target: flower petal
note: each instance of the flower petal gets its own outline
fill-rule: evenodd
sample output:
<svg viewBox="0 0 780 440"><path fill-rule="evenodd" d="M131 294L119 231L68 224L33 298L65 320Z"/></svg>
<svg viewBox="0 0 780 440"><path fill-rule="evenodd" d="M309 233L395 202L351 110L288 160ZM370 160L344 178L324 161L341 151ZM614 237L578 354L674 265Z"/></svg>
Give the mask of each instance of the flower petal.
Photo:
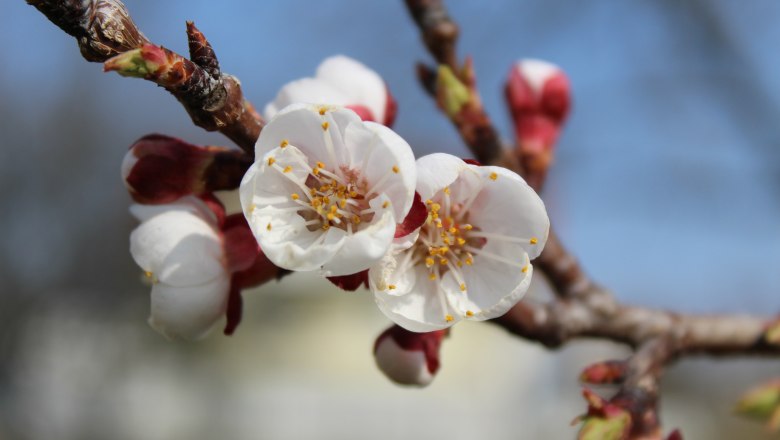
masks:
<svg viewBox="0 0 780 440"><path fill-rule="evenodd" d="M179 339L194 340L203 337L223 314L225 310L230 281L226 274L215 278L206 283L194 286L180 287L173 286L163 283L154 284L152 288L151 301L151 314L148 322L154 329L171 339Z"/></svg>
<svg viewBox="0 0 780 440"><path fill-rule="evenodd" d="M325 103L335 105L344 105L351 104L347 94L338 88L327 82L316 78L303 78L287 83L281 88L273 102L267 104L264 110L264 115L266 119L271 119L279 112L290 104L301 103Z"/></svg>
<svg viewBox="0 0 780 440"><path fill-rule="evenodd" d="M469 169L469 165L462 160L449 154L443 153L435 153L419 158L416 163L417 173L417 191L424 201L432 198L435 194L451 184L458 178L462 171Z"/></svg>
<svg viewBox="0 0 780 440"><path fill-rule="evenodd" d="M360 121L359 117L352 111L342 108L332 108L324 115L320 115L320 110L323 106L297 103L284 108L271 119L261 132L255 147L255 157L259 159L286 142L298 148L308 159L309 163L323 162L328 170L333 170L346 163L346 154L343 145L331 143L338 138L328 131L333 131L331 124L324 125L327 116L334 117L331 113L338 113L338 117L352 121ZM342 129L347 128L345 123Z"/></svg>
<svg viewBox="0 0 780 440"><path fill-rule="evenodd" d="M349 124L346 128L345 141L349 154L348 164L350 168L360 170L362 175L366 177L369 186L376 194L384 193L389 197L397 223L401 222L407 215L413 202L417 175L414 157L411 148L407 142L392 130L380 124L371 122L359 122Z"/></svg>
<svg viewBox="0 0 780 440"><path fill-rule="evenodd" d="M368 107L375 117L375 121L380 123L384 122L387 105L387 88L382 78L374 71L363 64L351 58L341 55L326 58L318 67L316 73L317 79L324 81L340 91L347 96L348 104L359 104ZM320 103L329 101L316 101ZM332 102L336 104L342 103Z"/></svg>
<svg viewBox="0 0 780 440"><path fill-rule="evenodd" d="M484 166L476 168L485 183L483 188L470 208L470 221L483 231L523 239L518 244L524 248L531 259L536 258L541 252L546 242L549 231L549 220L543 202L530 186L518 175L501 167Z"/></svg>
<svg viewBox="0 0 780 440"><path fill-rule="evenodd" d="M171 210L152 217L141 224L130 235L130 251L137 264L146 271L151 272L158 281L179 287L197 285L210 281L226 273L223 261L223 251L221 239L210 225L200 217L184 210Z"/></svg>
<svg viewBox="0 0 780 440"><path fill-rule="evenodd" d="M460 316L438 290L438 281L432 281L428 279L428 270L423 266L418 265L406 272L414 274L415 278L414 289L406 294L398 296L389 293L385 290L380 290L373 284L374 280L369 271L369 283L375 295L375 300L379 308L387 317L400 326L410 331L419 332L428 332L449 327L460 320ZM445 319L449 315L452 320Z"/></svg>

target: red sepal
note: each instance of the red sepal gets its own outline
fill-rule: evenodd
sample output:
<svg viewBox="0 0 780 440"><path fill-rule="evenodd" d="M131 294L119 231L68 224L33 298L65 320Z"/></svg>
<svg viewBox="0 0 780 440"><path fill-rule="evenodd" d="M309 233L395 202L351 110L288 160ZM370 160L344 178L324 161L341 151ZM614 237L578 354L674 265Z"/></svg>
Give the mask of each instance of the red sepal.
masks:
<svg viewBox="0 0 780 440"><path fill-rule="evenodd" d="M375 116L369 108L362 105L347 105L346 108L351 110L355 112L359 116L362 121L366 121L377 122Z"/></svg>
<svg viewBox="0 0 780 440"><path fill-rule="evenodd" d="M428 215L428 211L425 205L422 201L419 193L415 192L413 202L409 212L401 224L397 224L396 228L394 238L398 238L403 237L413 232L423 225Z"/></svg>
<svg viewBox="0 0 780 440"><path fill-rule="evenodd" d="M385 338L390 337L403 349L407 351L421 351L425 354L427 370L434 375L438 370L440 366L439 353L442 341L449 334L449 329L421 333L409 331L397 325L393 325L377 337L374 346L374 353L376 353L380 343Z"/></svg>
<svg viewBox="0 0 780 440"><path fill-rule="evenodd" d="M474 159L470 159L466 158L468 159L461 159L468 164L474 165L477 166L482 166L482 164L478 161Z"/></svg>
<svg viewBox="0 0 780 440"><path fill-rule="evenodd" d="M340 288L347 291L354 291L362 286L368 289L368 269L354 274L341 276L327 277L328 280L335 285Z"/></svg>
<svg viewBox="0 0 780 440"><path fill-rule="evenodd" d="M383 125L388 127L392 127L396 118L398 108L397 103L390 92L386 85L385 87L387 91L386 96L386 103L384 121L382 121Z"/></svg>

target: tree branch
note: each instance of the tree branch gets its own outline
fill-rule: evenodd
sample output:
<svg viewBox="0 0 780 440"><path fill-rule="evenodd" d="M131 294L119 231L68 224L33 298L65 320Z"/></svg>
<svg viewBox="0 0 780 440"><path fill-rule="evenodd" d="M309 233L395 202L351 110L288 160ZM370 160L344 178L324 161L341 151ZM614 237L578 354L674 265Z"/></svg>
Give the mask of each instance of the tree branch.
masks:
<svg viewBox="0 0 780 440"><path fill-rule="evenodd" d="M77 40L83 57L90 62L107 62L107 70L118 70L123 75L141 77L156 82L174 95L184 107L196 125L208 131L220 131L250 155L263 124L262 119L249 102L244 99L238 79L230 75L221 73L215 53L204 36L191 22L186 24L191 56L190 60L164 48L155 46L142 34L131 18L124 4L119 0L26 0L29 4L41 11L48 19ZM122 66L136 70L121 70L115 67ZM156 55L153 60L144 55Z"/></svg>

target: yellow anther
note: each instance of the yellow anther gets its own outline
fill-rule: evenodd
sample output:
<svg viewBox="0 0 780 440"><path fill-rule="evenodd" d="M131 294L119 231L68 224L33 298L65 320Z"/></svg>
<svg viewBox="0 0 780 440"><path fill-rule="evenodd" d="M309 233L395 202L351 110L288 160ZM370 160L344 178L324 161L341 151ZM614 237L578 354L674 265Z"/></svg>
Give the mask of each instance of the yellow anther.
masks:
<svg viewBox="0 0 780 440"><path fill-rule="evenodd" d="M495 181L498 177L498 174L495 172L491 172L491 174L489 176L490 179Z"/></svg>
<svg viewBox="0 0 780 440"><path fill-rule="evenodd" d="M323 130L327 130L329 126L329 123L326 121L321 124L321 126Z"/></svg>
<svg viewBox="0 0 780 440"><path fill-rule="evenodd" d="M431 208L433 212L437 212L441 209L441 205L437 203L433 203Z"/></svg>
<svg viewBox="0 0 780 440"><path fill-rule="evenodd" d="M459 259L456 263L456 264L459 268L463 266L463 264Z"/></svg>
<svg viewBox="0 0 780 440"><path fill-rule="evenodd" d="M326 223L322 225L322 229L326 231L330 228L330 225Z"/></svg>
<svg viewBox="0 0 780 440"><path fill-rule="evenodd" d="M320 172L320 169L315 167L314 169L313 167L312 174L314 174L316 176L318 176Z"/></svg>
<svg viewBox="0 0 780 440"><path fill-rule="evenodd" d="M445 187L443 190L444 194L445 194L449 195L450 193L450 189L449 187Z"/></svg>
<svg viewBox="0 0 780 440"><path fill-rule="evenodd" d="M331 212L327 214L326 217L328 220L332 221L337 216L333 213Z"/></svg>
<svg viewBox="0 0 780 440"><path fill-rule="evenodd" d="M319 168L325 168L325 164L322 162L318 161L316 164L316 167Z"/></svg>
<svg viewBox="0 0 780 440"><path fill-rule="evenodd" d="M343 199L339 201L339 207L343 209L346 207L347 201L346 199Z"/></svg>
<svg viewBox="0 0 780 440"><path fill-rule="evenodd" d="M458 228L457 228L453 226L449 228L449 232L452 234L457 234L458 232Z"/></svg>
<svg viewBox="0 0 780 440"><path fill-rule="evenodd" d="M390 202L389 201L385 201L382 205L382 208L387 208L390 204Z"/></svg>
<svg viewBox="0 0 780 440"><path fill-rule="evenodd" d="M299 200L300 196L296 193L295 193L291 194L292 201L293 200Z"/></svg>
<svg viewBox="0 0 780 440"><path fill-rule="evenodd" d="M268 166L269 166L273 165L276 161L274 157L269 157L267 161Z"/></svg>
<svg viewBox="0 0 780 440"><path fill-rule="evenodd" d="M271 231L272 227L271 223L268 223L266 229L268 230L266 231Z"/></svg>
<svg viewBox="0 0 780 440"><path fill-rule="evenodd" d="M388 284L388 289L390 290L394 290L396 289L396 285L391 285L393 284L389 285Z"/></svg>
<svg viewBox="0 0 780 440"><path fill-rule="evenodd" d="M393 166L392 169L393 173L397 173L396 174L400 172L400 170L398 166Z"/></svg>
<svg viewBox="0 0 780 440"><path fill-rule="evenodd" d="M339 208L335 205L331 205L330 208L330 212L332 213L336 213L338 209Z"/></svg>
<svg viewBox="0 0 780 440"><path fill-rule="evenodd" d="M425 260L425 263L427 267L430 267L434 265L435 261L433 258L429 257L428 256Z"/></svg>
<svg viewBox="0 0 780 440"><path fill-rule="evenodd" d="M451 315L447 314L446 316L445 314L445 321L448 322L452 322L454 319Z"/></svg>
<svg viewBox="0 0 780 440"><path fill-rule="evenodd" d="M352 223L357 225L358 224L362 221L361 220L359 216L355 215L352 218Z"/></svg>
<svg viewBox="0 0 780 440"><path fill-rule="evenodd" d="M321 115L325 115L325 114L327 110L325 107L320 107L319 110L319 114Z"/></svg>
<svg viewBox="0 0 780 440"><path fill-rule="evenodd" d="M449 247L445 246L444 246L439 249L439 254L442 255L446 254L449 250Z"/></svg>
<svg viewBox="0 0 780 440"><path fill-rule="evenodd" d="M529 241L530 244L534 245L538 243L538 239L536 237L532 237Z"/></svg>
<svg viewBox="0 0 780 440"><path fill-rule="evenodd" d="M350 197L353 198L357 197L358 193L355 191L350 191L349 194Z"/></svg>
<svg viewBox="0 0 780 440"><path fill-rule="evenodd" d="M463 228L468 231L468 230L472 230L473 228L473 226L469 224L465 224L467 225L463 225Z"/></svg>
<svg viewBox="0 0 780 440"><path fill-rule="evenodd" d="M466 316L469 317L473 317L474 315L475 314L471 311L470 310L466 311Z"/></svg>
<svg viewBox="0 0 780 440"><path fill-rule="evenodd" d="M431 280L436 280L436 275L434 273L430 273L428 277L430 281Z"/></svg>
<svg viewBox="0 0 780 440"><path fill-rule="evenodd" d="M529 267L530 266L526 265L522 267L521 272L523 273L527 273L529 269Z"/></svg>
<svg viewBox="0 0 780 440"><path fill-rule="evenodd" d="M466 285L463 283L461 283L460 286L459 285L461 291L466 291Z"/></svg>
<svg viewBox="0 0 780 440"><path fill-rule="evenodd" d="M254 203L249 206L249 211L250 213L254 212L254 210L258 207Z"/></svg>
<svg viewBox="0 0 780 440"><path fill-rule="evenodd" d="M312 199L311 204L313 207L317 208L321 206L322 204L322 199L319 197L315 197L317 198Z"/></svg>
<svg viewBox="0 0 780 440"><path fill-rule="evenodd" d="M449 263L448 259L444 258L440 258L439 263L441 265L447 265Z"/></svg>
<svg viewBox="0 0 780 440"><path fill-rule="evenodd" d="M283 171L284 173L288 173L292 171L292 167L288 165L288 166L285 167Z"/></svg>
<svg viewBox="0 0 780 440"><path fill-rule="evenodd" d="M330 197L326 196L324 196L323 199L324 204L329 205L331 200L330 201Z"/></svg>
<svg viewBox="0 0 780 440"><path fill-rule="evenodd" d="M310 190L309 191L312 196L316 195L317 191L317 189L315 188L310 188Z"/></svg>
<svg viewBox="0 0 780 440"><path fill-rule="evenodd" d="M473 263L473 259L469 258L468 257L465 261L465 264L471 266Z"/></svg>
<svg viewBox="0 0 780 440"><path fill-rule="evenodd" d="M465 245L466 241L466 240L460 237L458 237L457 240L458 245L462 246Z"/></svg>
<svg viewBox="0 0 780 440"><path fill-rule="evenodd" d="M289 145L289 141L287 139L283 139L280 144L280 147L283 148L287 147Z"/></svg>
<svg viewBox="0 0 780 440"><path fill-rule="evenodd" d="M430 205L434 203L431 199L427 199L425 203L428 205Z"/></svg>
<svg viewBox="0 0 780 440"><path fill-rule="evenodd" d="M145 271L144 274L145 277L151 279L153 278L153 272L149 271Z"/></svg>

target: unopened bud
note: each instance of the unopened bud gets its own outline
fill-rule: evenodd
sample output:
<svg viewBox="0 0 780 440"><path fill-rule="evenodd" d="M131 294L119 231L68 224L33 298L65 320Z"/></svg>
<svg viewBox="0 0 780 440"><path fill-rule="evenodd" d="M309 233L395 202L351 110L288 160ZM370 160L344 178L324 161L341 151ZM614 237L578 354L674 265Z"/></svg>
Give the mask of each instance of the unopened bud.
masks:
<svg viewBox="0 0 780 440"><path fill-rule="evenodd" d="M123 160L121 170L122 176L134 200L139 203L154 204L167 203L189 194L199 195L208 192L236 188L249 163L239 151L220 147L203 147L190 144L179 139L162 135L147 135L133 144Z"/></svg>
<svg viewBox="0 0 780 440"><path fill-rule="evenodd" d="M440 366L439 353L442 341L447 333L446 329L424 333L409 332L396 324L386 330L377 338L374 348L374 355L378 367L389 379L399 384L423 387L431 383Z"/></svg>
<svg viewBox="0 0 780 440"><path fill-rule="evenodd" d="M471 94L469 89L455 74L450 67L443 65L439 65L436 83L436 94L439 105L447 114L451 119L460 113L464 106L468 104L471 99Z"/></svg>
<svg viewBox="0 0 780 440"><path fill-rule="evenodd" d="M104 72L115 71L122 76L142 78L146 78L158 72L163 65L167 62L164 49L150 44L145 44L140 48L127 51L111 58L104 63Z"/></svg>
<svg viewBox="0 0 780 440"><path fill-rule="evenodd" d="M755 388L744 395L737 404L735 411L740 414L756 418L760 420L766 421L770 430L777 431L780 427L780 380L775 380Z"/></svg>
<svg viewBox="0 0 780 440"><path fill-rule="evenodd" d="M580 376L580 381L592 384L614 384L622 382L627 371L627 367L625 361L605 361L590 365L584 369Z"/></svg>
<svg viewBox="0 0 780 440"><path fill-rule="evenodd" d="M583 395L588 403L588 412L574 420L574 423L581 422L583 424L578 434L578 440L627 439L631 429L631 417L628 411L618 406L607 401L588 389L583 389Z"/></svg>

